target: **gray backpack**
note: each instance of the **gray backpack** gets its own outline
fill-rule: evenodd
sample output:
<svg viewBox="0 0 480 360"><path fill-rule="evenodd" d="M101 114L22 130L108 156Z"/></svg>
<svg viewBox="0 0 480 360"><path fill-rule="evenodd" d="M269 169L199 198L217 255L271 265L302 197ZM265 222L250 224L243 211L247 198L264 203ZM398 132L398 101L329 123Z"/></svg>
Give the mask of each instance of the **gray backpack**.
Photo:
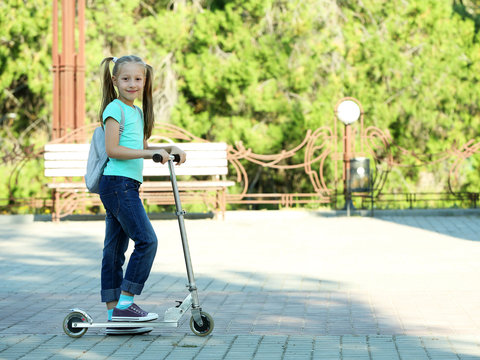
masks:
<svg viewBox="0 0 480 360"><path fill-rule="evenodd" d="M105 135L103 127L100 126L95 129L90 146L85 177L86 188L92 193L99 193L99 185L101 177L108 161L109 160L106 152L105 141ZM118 104L121 110L121 118L119 136L121 136L123 132L125 123L125 117L122 106ZM141 115L141 111L136 105L135 107Z"/></svg>

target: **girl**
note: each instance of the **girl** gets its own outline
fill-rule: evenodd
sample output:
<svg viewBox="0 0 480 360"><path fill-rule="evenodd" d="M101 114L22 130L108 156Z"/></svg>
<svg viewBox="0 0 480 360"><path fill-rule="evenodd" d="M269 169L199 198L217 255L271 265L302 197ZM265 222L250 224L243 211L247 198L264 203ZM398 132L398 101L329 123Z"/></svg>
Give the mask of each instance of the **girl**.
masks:
<svg viewBox="0 0 480 360"><path fill-rule="evenodd" d="M103 96L100 117L104 125L106 151L109 158L100 182L100 198L106 210L106 226L101 275L101 302L106 302L109 321L148 321L158 319L158 314L146 312L133 302L133 297L140 294L149 275L157 249L157 238L139 196L139 187L142 183L143 159L150 159L157 153L163 156L163 163L167 162L169 154L180 154L180 164L186 161L186 154L176 146L150 147L147 142L152 133L154 122L152 94L152 68L136 56L131 55L118 58L110 57L103 59ZM152 328L109 328L106 333L138 333L150 331ZM128 244L130 238L136 243L124 276L122 268ZM141 96L143 112L134 105L134 101ZM122 110L125 117L124 129L120 129ZM113 60L114 66L110 74L110 64Z"/></svg>

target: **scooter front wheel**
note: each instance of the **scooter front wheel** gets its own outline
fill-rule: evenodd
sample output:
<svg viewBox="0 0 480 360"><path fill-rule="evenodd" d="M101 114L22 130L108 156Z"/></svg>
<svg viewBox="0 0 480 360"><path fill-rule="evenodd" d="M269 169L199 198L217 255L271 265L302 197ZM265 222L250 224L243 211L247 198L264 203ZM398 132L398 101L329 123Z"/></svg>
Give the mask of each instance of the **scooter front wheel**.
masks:
<svg viewBox="0 0 480 360"><path fill-rule="evenodd" d="M208 313L202 311L201 316L203 323L202 327L195 323L193 316L191 317L190 322L190 327L192 331L195 335L203 337L208 335L213 331L214 327L214 321L212 317Z"/></svg>
<svg viewBox="0 0 480 360"><path fill-rule="evenodd" d="M80 312L74 312L76 311L69 313L65 318L63 322L63 329L65 333L69 336L73 338L78 338L82 336L87 332L88 328L81 328L73 327L72 323L76 323L87 322L87 320L85 316Z"/></svg>

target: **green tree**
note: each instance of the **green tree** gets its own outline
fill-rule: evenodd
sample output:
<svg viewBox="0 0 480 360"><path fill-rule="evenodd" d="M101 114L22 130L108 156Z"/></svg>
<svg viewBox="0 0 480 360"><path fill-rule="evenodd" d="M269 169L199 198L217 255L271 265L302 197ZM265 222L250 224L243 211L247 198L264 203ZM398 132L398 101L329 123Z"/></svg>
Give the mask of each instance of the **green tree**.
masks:
<svg viewBox="0 0 480 360"><path fill-rule="evenodd" d="M8 0L0 3L0 148L0 156L3 161L0 167L0 198L7 197L28 197L43 193L42 188L43 179L42 174L38 170L41 166L41 162L37 160L25 166L23 161L35 154L37 144L44 144L48 133L50 124L52 78L50 73L51 63L50 44L51 10L50 1L44 0L26 1L16 0ZM22 176L17 175L21 168Z"/></svg>
<svg viewBox="0 0 480 360"><path fill-rule="evenodd" d="M343 96L352 96L360 100L365 110L365 123L390 131L393 139L392 151L396 162L408 165L394 169L384 190L445 190L450 162L435 162L453 148L480 137L479 88L479 10L476 0L339 0L335 1L315 0L193 0L123 0L115 1L87 1L86 86L87 122L97 122L100 99L100 62L105 57L136 53L156 69L154 92L157 121L176 124L199 136L214 141L241 142L256 153L271 154L295 147L302 141L307 130L334 124L333 106ZM51 116L51 9L49 0L23 1L8 0L0 3L0 65L2 141L3 154L23 154L33 142L45 141L46 128ZM309 187L304 173L260 171L257 166L249 165L247 171L256 181L251 191L304 191ZM463 190L479 191L478 154L466 161L461 173ZM326 180L332 182L334 161L329 158ZM16 194L33 194L38 190L25 185L28 191L16 188ZM1 172L8 174L14 161L11 155ZM300 154L287 163L301 163ZM41 174L30 173L25 179L36 176L40 183ZM4 183L0 195L6 192Z"/></svg>

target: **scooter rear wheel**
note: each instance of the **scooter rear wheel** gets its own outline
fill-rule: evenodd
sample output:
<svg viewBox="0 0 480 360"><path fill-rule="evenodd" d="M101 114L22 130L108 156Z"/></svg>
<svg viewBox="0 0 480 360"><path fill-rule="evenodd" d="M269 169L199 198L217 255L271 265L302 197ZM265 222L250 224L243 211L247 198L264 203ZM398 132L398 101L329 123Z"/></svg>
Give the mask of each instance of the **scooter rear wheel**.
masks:
<svg viewBox="0 0 480 360"><path fill-rule="evenodd" d="M195 335L203 337L208 335L213 331L214 327L214 321L212 317L208 313L202 311L201 316L203 323L202 327L195 323L193 316L191 317L190 322L190 327L192 331Z"/></svg>
<svg viewBox="0 0 480 360"><path fill-rule="evenodd" d="M82 336L87 332L88 328L77 328L72 326L72 323L76 322L77 323L83 322L87 322L87 320L83 314L79 312L70 312L65 318L63 322L63 329L65 333L69 336L73 338L78 338Z"/></svg>

